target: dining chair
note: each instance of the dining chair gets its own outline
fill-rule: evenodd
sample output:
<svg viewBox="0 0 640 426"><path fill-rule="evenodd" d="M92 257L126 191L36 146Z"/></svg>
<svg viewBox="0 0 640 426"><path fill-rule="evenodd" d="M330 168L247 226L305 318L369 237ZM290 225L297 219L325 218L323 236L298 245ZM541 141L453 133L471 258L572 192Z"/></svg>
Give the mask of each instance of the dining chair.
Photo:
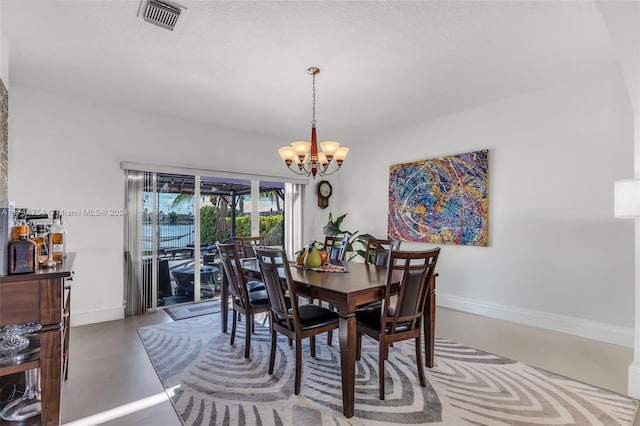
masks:
<svg viewBox="0 0 640 426"><path fill-rule="evenodd" d="M202 266L213 266L219 269L218 260L219 256L216 248L215 253L207 253L202 255ZM220 291L220 282L221 282L220 278L224 271L220 270L219 272L213 275L214 291Z"/></svg>
<svg viewBox="0 0 640 426"><path fill-rule="evenodd" d="M436 248L428 251L391 251L387 268L385 293L381 307L356 311L357 340L356 345L356 359L360 361L362 349L362 335L366 334L379 342L379 398L383 401L385 397L384 378L384 363L388 356L388 350L391 343L408 339L415 339L416 360L421 387L426 387L421 348L421 340L423 320L426 300L431 278L434 272L439 254L441 248ZM397 279L401 275L398 286L394 284Z"/></svg>
<svg viewBox="0 0 640 426"><path fill-rule="evenodd" d="M400 240L386 239L378 239L371 237L367 239L364 260L368 264L373 264L377 266L385 266L389 258L389 252L393 250L399 250L401 242Z"/></svg>
<svg viewBox="0 0 640 426"><path fill-rule="evenodd" d="M202 255L202 264L205 266L211 265L215 265L217 260L218 255L216 254L208 253Z"/></svg>
<svg viewBox="0 0 640 426"><path fill-rule="evenodd" d="M324 246L325 246L325 250L329 249L329 260L339 260L343 261L345 258L348 241L348 236L341 237L335 236L326 236ZM327 344L332 345L333 335L332 329L327 334ZM327 306L332 310L336 309L335 305L331 303Z"/></svg>
<svg viewBox="0 0 640 426"><path fill-rule="evenodd" d="M237 325L237 317L241 314L246 317L245 326L245 358L248 358L250 353L251 333L254 328L254 315L260 313L269 311L269 300L265 289L261 290L249 291L247 284L246 277L242 267L240 257L234 243L228 244L217 243L217 245L230 292L232 299L233 317L230 344L234 344Z"/></svg>
<svg viewBox="0 0 640 426"><path fill-rule="evenodd" d="M329 249L329 260L344 260L346 252L348 241L348 236L341 237L335 236L326 236L324 244L325 250Z"/></svg>
<svg viewBox="0 0 640 426"><path fill-rule="evenodd" d="M265 247L265 237L261 236L251 236L249 237L234 237L234 241L238 244L238 249L241 253L241 257L246 258L254 257L254 247L257 246Z"/></svg>
<svg viewBox="0 0 640 426"><path fill-rule="evenodd" d="M367 241L364 259L366 264L373 264L377 266L385 266L389 257L389 251L399 249L401 242L400 240L384 239L377 239L370 236ZM366 309L378 307L381 305L381 301L376 301L364 305L359 308ZM333 334L330 330L327 335L327 344L331 346L333 338ZM335 309L334 304L329 304L329 309Z"/></svg>
<svg viewBox="0 0 640 426"><path fill-rule="evenodd" d="M273 374L276 353L277 333L281 333L291 340L295 340L295 357L296 361L295 384L295 395L300 393L302 369L302 350L301 345L302 339L310 338L310 353L313 358L316 354L315 336L338 327L338 314L326 308L311 303L299 305L299 303L287 258L286 251L281 249L268 249L256 248L255 251L268 295L270 311L271 349L268 374Z"/></svg>
<svg viewBox="0 0 640 426"><path fill-rule="evenodd" d="M262 247L263 245L257 244L261 239L264 243L264 237L258 237L230 237L226 239L221 243L216 244L231 244L235 245L239 258L243 259L256 257L253 251L254 247ZM260 281L252 279L247 275L245 278L249 292L257 291L265 289L264 284ZM254 240L256 244L253 244Z"/></svg>

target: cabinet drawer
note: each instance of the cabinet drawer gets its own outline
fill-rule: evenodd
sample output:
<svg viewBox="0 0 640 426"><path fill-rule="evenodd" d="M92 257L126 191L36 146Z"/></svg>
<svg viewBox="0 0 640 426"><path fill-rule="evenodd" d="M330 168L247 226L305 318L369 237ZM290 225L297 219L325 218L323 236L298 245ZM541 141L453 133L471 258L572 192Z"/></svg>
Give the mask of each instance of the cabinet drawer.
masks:
<svg viewBox="0 0 640 426"><path fill-rule="evenodd" d="M4 283L0 283L0 299L2 302L2 308L0 311L0 326L11 324L16 324L40 320L40 285L38 280L31 281Z"/></svg>

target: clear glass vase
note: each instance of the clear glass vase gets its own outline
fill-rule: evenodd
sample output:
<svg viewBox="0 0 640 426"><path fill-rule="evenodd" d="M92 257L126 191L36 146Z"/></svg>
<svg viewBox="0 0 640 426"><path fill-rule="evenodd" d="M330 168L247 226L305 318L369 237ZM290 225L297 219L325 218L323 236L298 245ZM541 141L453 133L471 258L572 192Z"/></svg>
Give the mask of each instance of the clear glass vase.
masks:
<svg viewBox="0 0 640 426"><path fill-rule="evenodd" d="M22 421L37 415L41 414L41 391L40 368L25 370L25 390L23 396L7 404L0 412L0 419L7 421Z"/></svg>
<svg viewBox="0 0 640 426"><path fill-rule="evenodd" d="M29 339L24 335L33 333L41 329L41 324L38 322L29 322L27 323L8 325L0 327L0 354L4 355L14 352L16 353L28 347L29 345Z"/></svg>

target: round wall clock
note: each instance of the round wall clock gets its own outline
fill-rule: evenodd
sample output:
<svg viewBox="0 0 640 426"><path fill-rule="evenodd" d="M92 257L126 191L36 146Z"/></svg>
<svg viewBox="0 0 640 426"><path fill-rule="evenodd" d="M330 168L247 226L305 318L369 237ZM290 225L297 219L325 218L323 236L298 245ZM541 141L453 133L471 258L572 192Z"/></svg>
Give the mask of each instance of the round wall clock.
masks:
<svg viewBox="0 0 640 426"><path fill-rule="evenodd" d="M332 194L332 188L331 184L327 181L322 180L318 183L317 187L318 203L318 207L323 209L328 207L328 202L329 198Z"/></svg>

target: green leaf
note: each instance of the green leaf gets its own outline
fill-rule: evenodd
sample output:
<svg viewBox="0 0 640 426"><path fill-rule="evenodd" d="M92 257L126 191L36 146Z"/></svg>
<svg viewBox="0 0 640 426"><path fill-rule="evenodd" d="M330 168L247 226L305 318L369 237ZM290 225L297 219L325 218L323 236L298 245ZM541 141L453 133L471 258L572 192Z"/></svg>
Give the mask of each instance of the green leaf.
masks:
<svg viewBox="0 0 640 426"><path fill-rule="evenodd" d="M325 235L332 236L341 234L342 232L334 223L330 222L328 224L323 227L323 232Z"/></svg>
<svg viewBox="0 0 640 426"><path fill-rule="evenodd" d="M345 213L337 218L334 222L335 226L339 228L340 228L343 221L347 215L349 213Z"/></svg>

